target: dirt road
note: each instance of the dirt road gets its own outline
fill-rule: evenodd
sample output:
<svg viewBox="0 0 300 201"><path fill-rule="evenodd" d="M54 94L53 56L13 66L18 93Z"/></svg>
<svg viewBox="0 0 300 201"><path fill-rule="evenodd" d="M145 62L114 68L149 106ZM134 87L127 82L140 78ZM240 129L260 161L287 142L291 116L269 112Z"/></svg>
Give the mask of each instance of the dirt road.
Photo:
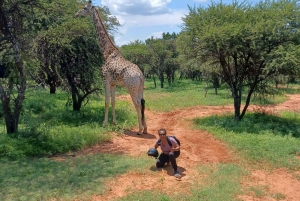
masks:
<svg viewBox="0 0 300 201"><path fill-rule="evenodd" d="M93 200L107 200L124 196L135 191L150 189L160 189L166 194L171 191L177 190L177 192L189 193L191 185L195 182L201 182L201 176L194 170L195 164L232 163L237 162L238 159L232 151L223 143L215 138L209 133L199 130L192 130L192 119L196 117L200 117L230 112L233 113L233 106L222 107L214 106L201 107L199 106L165 113L146 110L146 114L148 129L148 134L138 135L130 130L126 130L123 136L114 138L112 142L99 145L90 148L83 152L88 154L101 152L118 153L123 153L138 156L146 153L147 150L154 145L157 137L157 130L162 127L168 130L168 134L175 134L180 140L182 145L181 154L178 160L178 164L182 177L181 181L176 181L173 176L173 168L169 166L158 172L154 166L156 160L153 160L153 166L149 168L151 174L139 174L132 172L120 176L109 183L110 189L102 196L97 195L93 196ZM296 172L291 175L286 169L279 169L272 172L265 172L262 170L253 170L246 183L242 182L244 186L259 185L263 185L268 186L269 195L279 193L285 196L285 201L300 201L300 181L296 179L295 175L300 176L300 172ZM300 111L300 95L288 95L289 100L284 103L263 108L268 112L275 113L281 110ZM245 201L276 201L276 199L271 197L265 196L258 198L253 195L238 196ZM257 110L252 105L248 110ZM130 98L123 95L122 99ZM139 129L133 128L134 132ZM163 183L164 188L161 187Z"/></svg>

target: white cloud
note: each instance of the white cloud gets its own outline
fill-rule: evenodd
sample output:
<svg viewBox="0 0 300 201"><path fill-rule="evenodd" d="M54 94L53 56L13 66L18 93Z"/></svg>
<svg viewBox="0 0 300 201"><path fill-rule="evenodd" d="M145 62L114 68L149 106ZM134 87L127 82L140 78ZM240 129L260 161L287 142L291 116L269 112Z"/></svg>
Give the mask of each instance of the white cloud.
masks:
<svg viewBox="0 0 300 201"><path fill-rule="evenodd" d="M207 2L207 0L193 0L196 2L201 2L204 3L202 2Z"/></svg>
<svg viewBox="0 0 300 201"><path fill-rule="evenodd" d="M121 24L121 27L118 28L118 32L123 36L126 36L128 30L136 29L135 30L146 28L149 27L160 27L165 26L174 27L178 26L182 24L182 18L187 11L185 10L177 10L170 13L169 13L158 15L125 15L127 16L120 15L116 15L117 18ZM122 38L118 33L115 39L115 40L117 44L125 44L129 42L130 41L122 41ZM154 34L151 33L148 38L152 36L156 37L157 36L161 37L161 36L164 31L159 31L161 32L154 32Z"/></svg>
<svg viewBox="0 0 300 201"><path fill-rule="evenodd" d="M170 10L167 6L167 4L171 2L171 0L101 0L101 5L107 6L111 9L113 9L109 11L118 15L155 15L170 12Z"/></svg>
<svg viewBox="0 0 300 201"><path fill-rule="evenodd" d="M172 32L172 27L176 28L183 23L182 18L185 14L189 13L187 9L174 9L168 8L168 4L171 3L171 0L94 0L93 3L97 5L107 6L113 16L116 16L122 26L117 29L120 34L115 34L115 40L117 45L121 45L126 44L137 39L144 40L152 36L156 38L161 37L163 32Z"/></svg>
<svg viewBox="0 0 300 201"><path fill-rule="evenodd" d="M176 26L182 23L181 18L189 11L185 10L172 10L167 8L167 4L171 2L171 0L102 0L100 4L108 7L112 15L116 16L118 20L123 27L119 28L120 33L125 33L129 27L147 27L151 26L174 25ZM136 5L140 5L142 4L146 5L139 7L133 11L127 8ZM146 10L143 7L148 6ZM120 12L125 10L129 12ZM153 15L149 15L149 13L153 13ZM157 11L157 13L154 12Z"/></svg>
<svg viewBox="0 0 300 201"><path fill-rule="evenodd" d="M121 24L127 27L145 27L154 26L173 25L180 25L182 22L182 18L186 12L185 10L177 10L169 13L158 15L148 15L142 16L144 15L138 15L118 16L116 17L125 23Z"/></svg>

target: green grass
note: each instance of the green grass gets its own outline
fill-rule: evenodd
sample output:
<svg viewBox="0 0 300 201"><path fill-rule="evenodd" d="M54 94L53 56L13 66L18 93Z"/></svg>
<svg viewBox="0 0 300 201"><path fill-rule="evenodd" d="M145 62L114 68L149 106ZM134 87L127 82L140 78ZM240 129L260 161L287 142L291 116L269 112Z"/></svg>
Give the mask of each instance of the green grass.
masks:
<svg viewBox="0 0 300 201"><path fill-rule="evenodd" d="M240 167L234 164L221 164L216 167L212 165L204 166L200 166L199 169L200 174L203 175L203 179L202 184L193 189L192 196L188 200L195 201L199 200L216 201L222 200L223 201L231 201L236 200L236 196L241 193L242 188L241 183L242 177L247 174L244 170Z"/></svg>
<svg viewBox="0 0 300 201"><path fill-rule="evenodd" d="M122 155L96 154L95 155L83 156L72 158L68 158L67 160L58 162L47 158L33 159L21 159L16 161L12 161L5 159L0 159L1 164L0 169L0 200L73 200L90 200L91 194L100 194L106 191L110 187L105 185L107 181L118 175L123 174L131 170L139 172L150 166L151 161L145 158L135 158Z"/></svg>
<svg viewBox="0 0 300 201"><path fill-rule="evenodd" d="M300 118L299 114L289 112L285 112L281 117L275 116L258 114L254 113L246 115L240 123L233 120L232 116L214 116L203 118L198 118L193 121L198 129L205 129L221 140L225 142L248 160L249 160L258 165L268 163L272 168L285 167L291 169L299 169L300 165L300 161L295 156L300 154Z"/></svg>
<svg viewBox="0 0 300 201"><path fill-rule="evenodd" d="M203 179L199 182L202 184L194 184L191 191L190 195L182 194L176 191L172 192L168 195L163 194L157 190L151 191L144 191L133 193L122 198L115 200L118 201L128 201L137 200L146 201L150 200L161 201L170 201L174 200L183 201L197 201L201 200L210 201L234 201L237 195L241 194L242 187L241 182L242 179L247 173L238 166L234 164L220 164L218 165L208 165L198 166L197 169L199 173Z"/></svg>
<svg viewBox="0 0 300 201"><path fill-rule="evenodd" d="M11 135L7 135L4 124L4 118L0 116L0 142L0 158L5 157L16 158L26 156L36 156L51 155L81 149L88 146L109 140L112 136L107 134L113 132L122 133L124 129L127 129L137 125L136 113L130 102L118 100L116 106L117 126L110 125L103 129L102 124L104 117L104 105L103 94L100 98L95 95L89 97L82 107L80 112L73 112L69 96L64 92L58 90L56 94L49 94L48 90L38 89L40 90L28 89L26 92L26 98L23 103L23 107L19 121L19 132ZM171 85L165 85L165 88L154 88L151 80L147 80L145 84L146 88L145 92L146 106L147 109L159 111L171 111L175 109L181 109L192 106L203 105L231 105L233 100L224 86L219 88L218 95L215 95L213 88L209 90L206 97L204 97L205 82L185 80L177 80ZM277 95L274 99L269 99L268 104L281 102L286 99L282 96ZM123 88L118 88L116 95L129 93ZM111 123L111 110L109 115Z"/></svg>
<svg viewBox="0 0 300 201"><path fill-rule="evenodd" d="M171 85L165 84L165 88L160 88L160 84L155 88L152 80L147 80L145 83L146 88L144 92L144 97L146 101L146 107L152 110L166 112L193 106L216 106L233 105L233 99L229 90L225 86L221 86L218 90L218 94L216 96L214 89L210 87L205 98L205 90L206 84L205 82L186 80L177 80ZM263 100L253 97L251 104L258 104L262 105L275 104L280 103L288 99L280 93L276 95L271 97L267 97ZM245 92L243 101L245 101Z"/></svg>
<svg viewBox="0 0 300 201"><path fill-rule="evenodd" d="M80 112L73 112L70 106L70 100L64 92L59 91L54 95L50 95L49 91L37 90L27 90L20 119L19 132L7 136L1 109L0 114L0 200L89 200L91 195L104 193L109 187L105 185L107 181L113 179L118 175L131 171L145 172L154 162L143 157L136 158L123 155L97 154L89 156L79 156L58 162L45 157L77 150L109 140L113 137L112 133L123 133L123 129L127 129L137 125L135 109L126 101L116 100L117 126L109 125L103 129L102 124L104 117L104 105L103 94L99 97L91 96ZM235 200L238 194L242 194L241 178L245 175L249 164L259 168L266 165L275 168L286 167L292 170L299 170L300 162L294 157L300 155L300 114L296 112L284 112L279 116L274 116L251 113L247 113L241 122L234 121L233 114L229 116L214 116L195 120L196 129L205 129L221 140L238 153L246 164L235 164L199 165L197 169L203 179L191 189L191 195L176 194L172 195L161 194L160 190L135 192L117 200L156 200L160 201L179 200L195 201L200 200L214 201L225 200ZM218 89L218 95L214 94L214 89L210 88L205 98L205 82L185 80L177 80L170 86L166 83L164 88L154 88L151 80L146 80L144 95L147 109L164 112L193 106L218 105L232 105L233 101L228 90L223 86ZM287 99L281 94L288 93L297 93L297 89L279 89L279 94L264 101L254 98L250 104L273 104L282 102ZM263 196L265 190L259 186L247 190L255 192L256 197ZM117 88L117 94L129 94L125 89ZM274 199L282 199L285 195L273 194ZM111 123L111 112L109 114Z"/></svg>
<svg viewBox="0 0 300 201"><path fill-rule="evenodd" d="M68 104L68 98L67 94L60 92L50 95L48 91L40 90L36 91L32 90L28 90L23 105L23 107L19 122L19 132L14 134L7 135L3 118L1 118L0 125L0 158L5 157L16 158L26 156L36 156L51 155L76 150L108 140L112 137L111 132L122 133L124 129L128 129L137 124L136 113L134 108L127 101L118 101L116 108L117 126L110 125L104 128L101 126L104 119L104 100L91 96L88 103L82 107L81 112L74 112ZM109 114L111 124L111 110Z"/></svg>
<svg viewBox="0 0 300 201"><path fill-rule="evenodd" d="M203 88L205 87L204 82L195 81L193 82L189 80L179 80L175 81L172 85L165 85L165 88L161 88L158 86L157 88L151 87L153 84L149 79L146 83L146 88L144 92L144 96L146 101L146 107L152 110L161 111L171 111L175 109L180 109L192 106L203 105L229 105L232 101L227 95L227 90L220 90L219 95L215 95L213 90L209 90L209 91L206 97L204 97L205 93Z"/></svg>

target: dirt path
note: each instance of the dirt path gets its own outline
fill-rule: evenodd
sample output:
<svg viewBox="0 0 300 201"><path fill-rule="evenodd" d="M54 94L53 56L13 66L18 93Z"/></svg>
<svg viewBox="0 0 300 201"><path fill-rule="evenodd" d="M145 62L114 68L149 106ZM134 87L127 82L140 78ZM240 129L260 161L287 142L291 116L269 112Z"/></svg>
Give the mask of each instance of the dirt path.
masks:
<svg viewBox="0 0 300 201"><path fill-rule="evenodd" d="M178 162L179 169L181 173L182 177L181 181L176 181L173 176L173 171L171 165L158 172L155 167L155 160L153 159L153 166L148 168L150 173L144 174L139 174L132 172L119 176L108 184L110 187L106 194L102 195L95 195L92 200L108 200L124 196L135 191L150 189L157 189L166 194L171 190L180 192L189 193L191 185L195 182L201 182L201 178L194 170L195 164L231 163L238 160L234 153L221 142L208 133L200 130L192 130L192 118L199 117L229 112L233 112L233 106L218 107L220 106L202 107L198 106L166 113L155 112L146 109L146 114L148 129L149 133L139 136L134 132L126 130L123 136L114 138L112 142L95 146L85 150L81 154L88 154L100 152L119 153L123 153L138 156L146 153L148 149L154 145L157 137L157 130L162 127L167 129L168 134L175 134L180 140L183 146ZM296 173L300 178L300 173L298 172L291 174L285 169L280 169L273 172L253 171L247 180L251 182L243 183L244 186L261 185L268 186L268 190L270 194L281 194L286 197L280 200L293 201L300 201L300 181L295 178ZM266 111L272 113L282 110L300 111L300 95L289 95L289 100L284 103L263 108ZM275 198L265 196L257 198L253 195L239 196L239 198L245 201L275 201ZM248 110L253 110L262 109L251 106ZM129 99L129 96L122 96L121 99ZM136 131L137 127L132 129ZM161 187L163 183L164 188Z"/></svg>

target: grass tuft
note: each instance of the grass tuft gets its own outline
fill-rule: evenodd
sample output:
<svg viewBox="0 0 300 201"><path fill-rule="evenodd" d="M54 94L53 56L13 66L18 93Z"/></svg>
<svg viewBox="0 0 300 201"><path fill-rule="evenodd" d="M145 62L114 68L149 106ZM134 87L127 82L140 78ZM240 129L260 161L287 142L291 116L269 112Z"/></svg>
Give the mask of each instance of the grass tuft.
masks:
<svg viewBox="0 0 300 201"><path fill-rule="evenodd" d="M110 179L120 174L123 174L130 170L140 171L140 169L149 166L150 161L142 158L134 158L122 155L96 154L95 155L72 157L60 162L46 158L34 159L19 159L18 161L14 161L6 159L0 159L1 164L0 171L0 200L84 200L90 200L91 195L104 193L107 189L106 182Z"/></svg>
<svg viewBox="0 0 300 201"><path fill-rule="evenodd" d="M28 90L24 103L19 123L19 132L12 134L6 134L3 118L0 124L3 128L0 132L0 157L18 158L26 156L50 156L55 154L78 150L108 140L113 136L109 133L123 133L124 129L128 129L137 124L136 113L134 108L127 101L117 101L116 113L118 124L115 126L111 124L104 128L101 126L104 119L104 100L99 100L95 97L90 97L88 104L84 105L80 111L72 111L72 107L65 107L69 97L63 92L57 92L57 94L50 94L45 91L40 91ZM111 110L109 116L111 119Z"/></svg>
<svg viewBox="0 0 300 201"><path fill-rule="evenodd" d="M241 122L237 122L230 116L213 116L194 120L196 127L200 129L205 129L223 141L228 143L232 147L243 155L248 159L257 164L267 162L275 168L278 167L286 167L292 169L299 169L300 161L294 156L299 154L300 142L300 129L299 125L300 121L299 117L295 118L294 115L287 115L279 117L270 115L252 113L246 115Z"/></svg>

